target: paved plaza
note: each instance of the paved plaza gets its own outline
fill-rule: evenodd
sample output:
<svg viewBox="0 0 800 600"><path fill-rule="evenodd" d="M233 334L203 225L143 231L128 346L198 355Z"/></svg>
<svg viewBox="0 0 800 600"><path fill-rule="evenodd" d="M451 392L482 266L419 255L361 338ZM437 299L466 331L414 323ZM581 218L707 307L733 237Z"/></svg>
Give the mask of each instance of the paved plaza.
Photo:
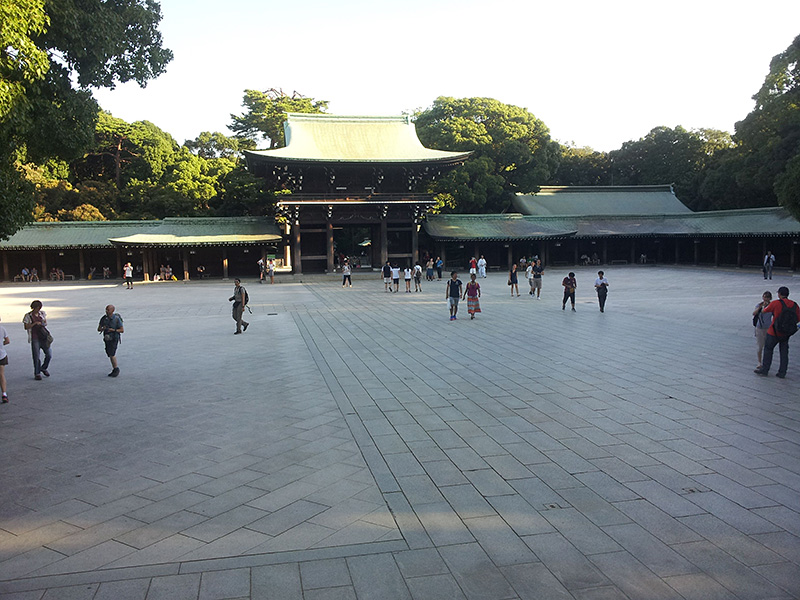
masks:
<svg viewBox="0 0 800 600"><path fill-rule="evenodd" d="M482 283L481 314L470 322L463 301L457 321L449 321L443 282L423 283L423 292L387 294L378 273L354 273L352 288L342 288L338 277L315 276L268 285L246 280L252 307L247 333L235 336L229 306L233 282L149 283L127 290L122 282L0 285L0 317L12 340L6 371L11 402L0 407L0 598L6 600L393 599L758 600L800 598L800 336L793 338L787 379L757 377L751 313L764 290L786 285L800 301L800 279L784 273L767 282L755 271L642 266L605 267L611 285L605 314L599 312L593 286L596 269L578 268L577 312L561 311L561 280L570 268L547 269L541 301L529 298L523 277L520 297L510 297L505 273L491 273ZM42 300L54 341L50 377L36 382L21 320L33 298ZM126 325L118 353L121 375L114 380L96 327L106 304L115 304Z"/></svg>

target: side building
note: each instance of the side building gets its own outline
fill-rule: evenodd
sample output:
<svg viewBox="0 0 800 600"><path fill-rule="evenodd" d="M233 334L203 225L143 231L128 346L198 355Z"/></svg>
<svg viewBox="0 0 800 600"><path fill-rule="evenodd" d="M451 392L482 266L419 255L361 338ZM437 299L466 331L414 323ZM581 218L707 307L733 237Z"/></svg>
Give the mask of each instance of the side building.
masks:
<svg viewBox="0 0 800 600"><path fill-rule="evenodd" d="M537 194L518 195L512 202L516 213L472 215L437 215L426 218L424 229L436 255L443 257L448 265L463 268L472 256L485 255L489 264L505 269L520 258L538 255L548 265L579 265L588 261L603 264L649 263L747 267L760 266L768 249L776 255L778 266L794 271L800 264L800 222L781 207L693 212L679 201L670 185L654 186L615 186L579 187L543 186Z"/></svg>

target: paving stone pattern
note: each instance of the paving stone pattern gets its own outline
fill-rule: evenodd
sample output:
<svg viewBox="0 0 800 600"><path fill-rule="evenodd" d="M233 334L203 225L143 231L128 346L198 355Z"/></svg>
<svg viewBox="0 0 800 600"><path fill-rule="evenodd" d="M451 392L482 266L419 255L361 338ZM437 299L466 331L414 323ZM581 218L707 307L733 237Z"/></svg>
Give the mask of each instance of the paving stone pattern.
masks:
<svg viewBox="0 0 800 600"><path fill-rule="evenodd" d="M754 272L631 266L606 269L611 285L605 314L598 312L591 269L578 269L578 311L560 310L562 269L546 270L542 300L510 296L504 275L493 273L482 282L482 313L472 322L463 303L457 321L449 321L443 282L423 282L423 293L385 293L379 274L354 274L354 287L343 289L336 277L305 277L302 283L248 283L253 311L247 333L236 337L227 298L233 285L217 282L140 284L131 291L116 283L0 286L2 322L11 335L7 373L11 403L0 406L0 598L17 600L336 599L734 599L800 599L800 359L792 353L787 379L757 377L750 312L764 290L787 284L800 298L800 279L781 274L769 283ZM50 378L35 382L21 317L34 298L42 299L55 340ZM105 377L110 368L96 326L108 302L125 318L119 379Z"/></svg>

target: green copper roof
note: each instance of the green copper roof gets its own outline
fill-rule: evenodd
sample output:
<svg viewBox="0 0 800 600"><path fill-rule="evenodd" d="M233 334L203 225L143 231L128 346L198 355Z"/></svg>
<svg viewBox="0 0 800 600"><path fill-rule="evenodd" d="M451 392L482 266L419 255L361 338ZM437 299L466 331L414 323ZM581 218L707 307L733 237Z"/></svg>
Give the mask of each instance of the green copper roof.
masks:
<svg viewBox="0 0 800 600"><path fill-rule="evenodd" d="M617 215L644 214L684 214L691 213L690 209L679 201L668 184L658 186L598 186L590 187L542 186L537 194L518 194L513 200L514 209L525 215L546 216Z"/></svg>
<svg viewBox="0 0 800 600"><path fill-rule="evenodd" d="M51 222L32 223L15 233L10 239L0 242L0 250L87 248L110 248L115 245L150 246L246 245L273 242L281 239L280 231L272 218L260 217L242 217L238 218L167 218L161 221Z"/></svg>
<svg viewBox="0 0 800 600"><path fill-rule="evenodd" d="M414 125L408 116L388 117L341 116L322 114L288 113L284 127L287 146L278 149L246 152L248 160L266 160L273 162L391 163L458 162L466 159L471 152L450 152L425 148L418 139Z"/></svg>
<svg viewBox="0 0 800 600"><path fill-rule="evenodd" d="M570 216L547 217L525 216L517 214L467 215L438 215L428 217L424 225L426 232L436 241L500 241L559 238L648 237L662 236L669 237L717 236L758 237L800 236L800 223L783 208L775 207L666 215Z"/></svg>

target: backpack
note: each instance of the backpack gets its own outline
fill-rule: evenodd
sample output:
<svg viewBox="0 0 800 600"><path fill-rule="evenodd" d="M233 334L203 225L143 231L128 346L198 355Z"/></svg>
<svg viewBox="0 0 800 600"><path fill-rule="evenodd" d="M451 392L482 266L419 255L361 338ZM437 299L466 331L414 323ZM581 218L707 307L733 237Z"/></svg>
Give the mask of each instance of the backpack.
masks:
<svg viewBox="0 0 800 600"><path fill-rule="evenodd" d="M243 306L247 306L249 303L249 295L246 289L242 285L242 287L244 294L244 301Z"/></svg>
<svg viewBox="0 0 800 600"><path fill-rule="evenodd" d="M783 308L779 316L775 320L773 324L775 331L778 335L788 337L797 332L798 328L797 307L796 303L790 310L781 298L780 302Z"/></svg>

